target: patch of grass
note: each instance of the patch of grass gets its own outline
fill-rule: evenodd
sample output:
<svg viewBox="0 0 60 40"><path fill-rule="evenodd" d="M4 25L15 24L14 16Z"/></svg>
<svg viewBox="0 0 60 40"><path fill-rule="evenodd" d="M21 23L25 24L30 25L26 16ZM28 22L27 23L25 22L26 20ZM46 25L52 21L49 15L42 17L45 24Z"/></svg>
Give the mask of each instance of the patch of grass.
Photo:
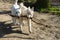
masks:
<svg viewBox="0 0 60 40"><path fill-rule="evenodd" d="M52 7L48 8L42 8L41 7L40 12L45 13L49 13L57 15L60 15L60 8L55 7Z"/></svg>
<svg viewBox="0 0 60 40"><path fill-rule="evenodd" d="M47 9L41 9L40 12L47 13L50 11Z"/></svg>
<svg viewBox="0 0 60 40"><path fill-rule="evenodd" d="M54 13L56 15L60 15L60 8L54 7L52 7L48 9L50 13Z"/></svg>

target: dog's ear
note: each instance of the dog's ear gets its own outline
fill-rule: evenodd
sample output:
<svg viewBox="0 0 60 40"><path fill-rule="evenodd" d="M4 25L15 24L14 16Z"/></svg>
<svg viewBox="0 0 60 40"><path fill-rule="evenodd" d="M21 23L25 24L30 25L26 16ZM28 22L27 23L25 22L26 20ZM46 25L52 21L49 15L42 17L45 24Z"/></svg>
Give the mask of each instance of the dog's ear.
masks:
<svg viewBox="0 0 60 40"><path fill-rule="evenodd" d="M22 1L20 4L20 6L23 6L24 5Z"/></svg>
<svg viewBox="0 0 60 40"><path fill-rule="evenodd" d="M27 8L30 9L30 6Z"/></svg>
<svg viewBox="0 0 60 40"><path fill-rule="evenodd" d="M34 11L34 7L30 8Z"/></svg>

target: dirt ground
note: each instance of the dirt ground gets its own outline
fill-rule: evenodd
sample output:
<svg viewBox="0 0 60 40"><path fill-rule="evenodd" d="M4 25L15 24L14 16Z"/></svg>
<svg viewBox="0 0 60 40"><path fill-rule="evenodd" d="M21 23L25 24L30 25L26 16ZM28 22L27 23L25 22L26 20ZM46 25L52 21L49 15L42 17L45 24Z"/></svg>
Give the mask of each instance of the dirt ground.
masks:
<svg viewBox="0 0 60 40"><path fill-rule="evenodd" d="M41 13L35 12L34 14L34 18L32 20L32 31L34 32L30 33L28 31L27 21L26 20L28 19L24 20L24 24L22 32L23 30L23 33L20 32L20 30L19 26L15 25L17 26L13 25L12 24L11 19L12 19L10 15L8 15L9 12L7 11L11 9L9 9L11 6L11 4L5 3L1 3L0 1L0 40L60 40L60 16L53 15L45 13ZM7 6L6 7L6 5L7 5Z"/></svg>

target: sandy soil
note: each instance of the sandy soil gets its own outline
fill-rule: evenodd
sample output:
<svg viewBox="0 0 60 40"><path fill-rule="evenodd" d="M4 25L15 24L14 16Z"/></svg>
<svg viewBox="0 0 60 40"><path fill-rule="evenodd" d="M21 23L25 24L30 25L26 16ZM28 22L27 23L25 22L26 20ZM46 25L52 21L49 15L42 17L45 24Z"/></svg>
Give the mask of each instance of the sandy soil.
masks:
<svg viewBox="0 0 60 40"><path fill-rule="evenodd" d="M34 18L32 19L32 30L33 32L31 33L28 32L28 26L27 26L27 21L26 20L24 20L23 33L20 32L20 29L19 26L16 25L16 26L15 25L12 25L12 22L11 22L11 16L10 15L8 15L9 12L8 12L8 10L11 10L9 9L10 8L10 4L7 3L7 4L1 3L0 5L1 5L1 8L0 9L1 11L0 11L0 40L60 40L60 16L52 15L51 14L47 14L46 13L44 14L43 13L41 14L41 13L37 13L36 11L34 15ZM8 7L7 6L3 7L4 5L7 5L8 4ZM6 9L4 9L5 7ZM3 5L4 4L4 5ZM3 6L2 6L3 5Z"/></svg>

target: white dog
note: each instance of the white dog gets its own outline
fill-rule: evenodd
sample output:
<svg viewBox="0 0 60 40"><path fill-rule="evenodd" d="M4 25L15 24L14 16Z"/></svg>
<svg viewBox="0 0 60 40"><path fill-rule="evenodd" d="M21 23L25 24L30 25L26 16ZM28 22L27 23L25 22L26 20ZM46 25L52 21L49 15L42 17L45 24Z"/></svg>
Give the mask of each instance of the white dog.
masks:
<svg viewBox="0 0 60 40"><path fill-rule="evenodd" d="M13 2L13 4L11 8L11 12L13 24L16 25L16 17L18 17L18 19L19 23L18 23L20 27L20 30L22 30L22 28L21 24L22 24L20 20L21 18L20 19L21 14L21 10L19 5L17 4L18 0L15 0L15 2Z"/></svg>
<svg viewBox="0 0 60 40"><path fill-rule="evenodd" d="M26 5L25 7L23 3L20 3L21 11L21 12L27 16L28 18L28 26L29 32L32 32L31 27L31 19L33 16L34 12L34 8L31 9L29 6L27 9ZM23 21L22 20L22 22L23 22Z"/></svg>
<svg viewBox="0 0 60 40"><path fill-rule="evenodd" d="M12 19L14 24L16 23L16 19L15 16L18 16L19 18L19 22L20 30L22 31L23 17L22 19L21 15L24 14L28 17L28 26L29 32L32 32L31 26L32 28L31 23L31 18L32 18L34 13L34 9L32 7L32 10L29 6L27 9L26 5L25 7L23 3L19 3L21 4L19 6L17 3L18 0L15 0L15 2L13 2L13 4L11 8L11 15L13 15Z"/></svg>
<svg viewBox="0 0 60 40"><path fill-rule="evenodd" d="M31 26L32 28L31 23L31 18L32 18L34 13L34 9L32 7L32 9L29 7L28 6L27 13L28 20L28 24L29 28L28 26L29 32L32 32Z"/></svg>

